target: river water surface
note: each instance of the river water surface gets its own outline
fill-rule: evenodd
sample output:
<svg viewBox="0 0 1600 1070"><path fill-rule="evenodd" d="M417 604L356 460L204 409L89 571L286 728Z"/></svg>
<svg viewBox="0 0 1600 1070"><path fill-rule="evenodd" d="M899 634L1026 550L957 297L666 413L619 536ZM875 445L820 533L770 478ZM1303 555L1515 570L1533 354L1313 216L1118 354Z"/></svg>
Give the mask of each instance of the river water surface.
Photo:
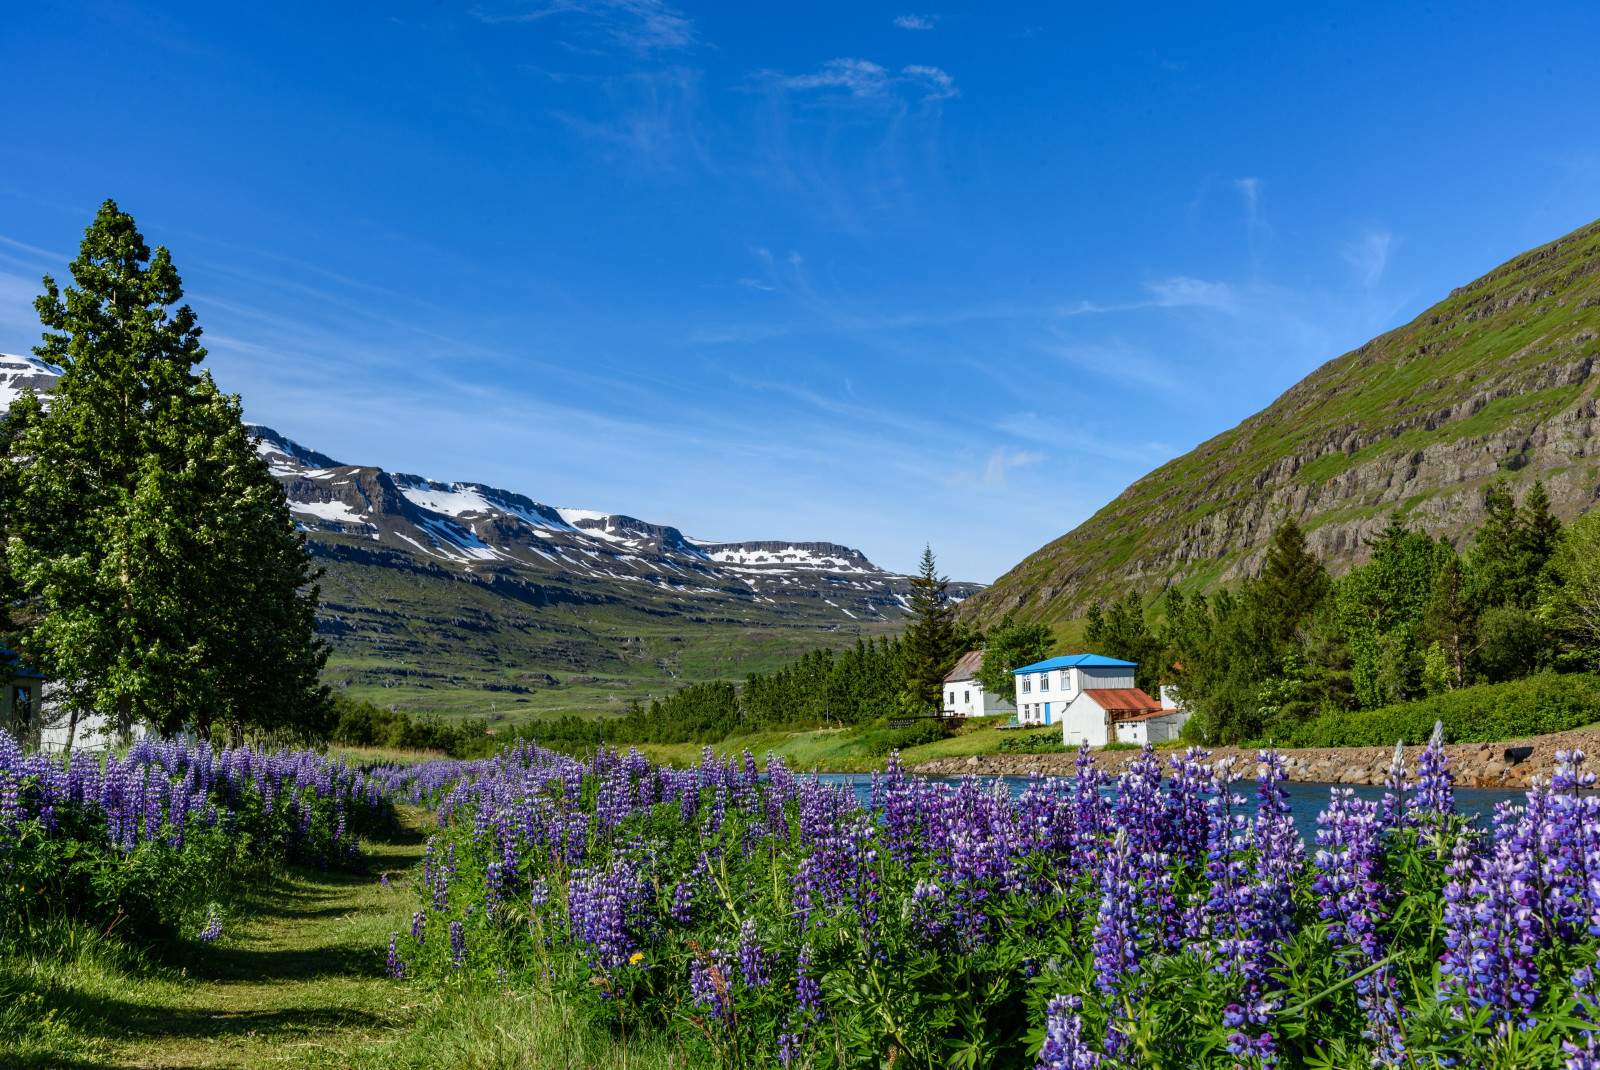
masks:
<svg viewBox="0 0 1600 1070"><path fill-rule="evenodd" d="M1286 783L1292 813L1297 827L1308 845L1313 843L1316 830L1316 818L1328 803L1331 785L1310 783ZM1458 787L1455 792L1458 811L1466 815L1477 817L1480 827L1488 828L1496 803L1509 800L1521 800L1525 792ZM852 787L863 808L870 804L870 776L866 774L820 774L821 783ZM1021 776L981 777L985 783L1001 779L1014 799L1027 789L1029 778ZM1381 786L1357 785L1350 787L1359 799L1381 799L1386 792ZM1247 799L1246 814L1253 813L1254 795L1254 779L1238 782L1234 790ZM922 779L955 784L962 778L950 776L930 776Z"/></svg>

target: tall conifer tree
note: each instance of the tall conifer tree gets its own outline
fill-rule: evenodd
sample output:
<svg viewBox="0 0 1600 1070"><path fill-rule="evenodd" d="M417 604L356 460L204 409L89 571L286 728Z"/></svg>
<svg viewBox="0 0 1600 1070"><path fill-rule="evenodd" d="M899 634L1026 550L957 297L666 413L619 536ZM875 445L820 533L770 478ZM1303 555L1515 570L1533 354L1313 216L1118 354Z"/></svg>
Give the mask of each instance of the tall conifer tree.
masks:
<svg viewBox="0 0 1600 1070"><path fill-rule="evenodd" d="M205 356L195 315L181 300L181 282L164 247L151 252L131 218L108 200L88 227L65 292L48 275L36 307L47 332L35 352L64 372L48 402L27 394L11 410L0 465L8 570L29 613L16 638L21 648L64 685L72 709L105 713L122 733L141 720L168 734L188 726L208 737L221 728L318 736L328 728L332 705L317 678L327 652L315 637L316 587L308 553L289 516L283 490L256 454L236 396L221 394L209 375L193 369Z"/></svg>
<svg viewBox="0 0 1600 1070"><path fill-rule="evenodd" d="M909 712L924 713L939 708L944 678L961 654L981 641L981 636L971 633L956 622L956 605L948 595L948 579L937 574L936 561L930 547L925 547L918 574L911 578L910 618L902 642L902 671L901 706Z"/></svg>
<svg viewBox="0 0 1600 1070"><path fill-rule="evenodd" d="M1309 621L1318 606L1330 593L1331 581L1321 560L1308 550L1303 530L1291 515L1279 526L1267 551L1256 591L1262 606L1279 638L1286 639L1293 635L1296 629Z"/></svg>

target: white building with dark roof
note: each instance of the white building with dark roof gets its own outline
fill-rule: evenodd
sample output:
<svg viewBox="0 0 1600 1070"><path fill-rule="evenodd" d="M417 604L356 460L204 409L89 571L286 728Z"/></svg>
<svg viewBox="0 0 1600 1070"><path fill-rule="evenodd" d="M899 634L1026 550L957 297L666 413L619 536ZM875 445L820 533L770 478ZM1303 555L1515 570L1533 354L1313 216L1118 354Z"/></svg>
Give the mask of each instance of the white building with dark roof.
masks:
<svg viewBox="0 0 1600 1070"><path fill-rule="evenodd" d="M944 680L944 691L941 713L946 716L984 716L1009 715L1015 712L1015 706L1006 698L988 694L975 676L982 666L983 652L975 649L964 654Z"/></svg>
<svg viewBox="0 0 1600 1070"><path fill-rule="evenodd" d="M1094 654L1080 654L1049 659L1013 670L1020 722L1031 725L1061 725L1064 745L1104 746L1109 742L1159 742L1177 738L1188 714L1153 698L1136 686L1134 672L1137 664Z"/></svg>

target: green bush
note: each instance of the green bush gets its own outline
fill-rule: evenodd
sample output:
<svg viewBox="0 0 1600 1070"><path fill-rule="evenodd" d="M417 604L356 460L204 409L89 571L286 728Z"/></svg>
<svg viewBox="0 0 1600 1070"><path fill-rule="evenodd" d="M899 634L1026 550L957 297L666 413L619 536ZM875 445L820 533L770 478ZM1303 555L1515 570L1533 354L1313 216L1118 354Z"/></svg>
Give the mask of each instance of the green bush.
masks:
<svg viewBox="0 0 1600 1070"><path fill-rule="evenodd" d="M1420 700L1359 712L1328 712L1294 729L1289 742L1294 746L1390 746L1402 739L1409 745L1425 744L1436 721L1442 722L1447 742L1501 741L1573 729L1600 721L1600 677L1592 674L1558 674L1545 673L1510 682L1472 686Z"/></svg>
<svg viewBox="0 0 1600 1070"><path fill-rule="evenodd" d="M998 750L1003 753L1040 754L1064 753L1075 748L1069 748L1063 744L1060 730L1053 731L1024 731L1010 734L999 743Z"/></svg>
<svg viewBox="0 0 1600 1070"><path fill-rule="evenodd" d="M485 721L475 720L459 725L446 725L436 719L412 720L402 711L384 709L365 699L354 699L336 692L333 697L333 710L337 719L330 740L334 745L380 747L399 749L443 751L456 758L477 757L494 752L493 742L485 733Z"/></svg>
<svg viewBox="0 0 1600 1070"><path fill-rule="evenodd" d="M915 746L935 742L946 737L949 725L945 720L932 718L918 721L910 726L900 729L889 729L887 718L880 718L874 721L852 727L844 734L844 738L856 739L862 753L870 757L884 757L897 750L905 750Z"/></svg>
<svg viewBox="0 0 1600 1070"><path fill-rule="evenodd" d="M947 736L947 723L941 719L927 719L896 731L894 735L892 749L904 750L916 746L936 742Z"/></svg>

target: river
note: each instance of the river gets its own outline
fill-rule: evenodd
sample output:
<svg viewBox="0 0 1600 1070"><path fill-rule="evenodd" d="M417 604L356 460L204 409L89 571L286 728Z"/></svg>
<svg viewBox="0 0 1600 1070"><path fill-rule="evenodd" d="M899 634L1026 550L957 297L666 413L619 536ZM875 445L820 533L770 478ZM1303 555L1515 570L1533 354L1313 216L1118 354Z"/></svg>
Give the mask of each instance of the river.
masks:
<svg viewBox="0 0 1600 1070"><path fill-rule="evenodd" d="M1308 845L1314 842L1317 815L1327 806L1331 785L1310 783L1285 783L1295 823ZM1462 814L1477 817L1480 827L1488 828L1495 805L1506 800L1521 799L1526 793L1515 791L1458 787L1455 791L1457 807ZM864 807L870 804L870 776L866 774L819 774L821 783L852 787L857 798ZM1002 780L1014 799L1026 789L1030 778L1021 776L982 777L984 781ZM1356 785L1350 788L1359 799L1381 799L1386 791L1380 786ZM1246 780L1236 785L1236 791L1254 804L1254 780ZM927 776L926 780L956 783L962 778L947 776Z"/></svg>

